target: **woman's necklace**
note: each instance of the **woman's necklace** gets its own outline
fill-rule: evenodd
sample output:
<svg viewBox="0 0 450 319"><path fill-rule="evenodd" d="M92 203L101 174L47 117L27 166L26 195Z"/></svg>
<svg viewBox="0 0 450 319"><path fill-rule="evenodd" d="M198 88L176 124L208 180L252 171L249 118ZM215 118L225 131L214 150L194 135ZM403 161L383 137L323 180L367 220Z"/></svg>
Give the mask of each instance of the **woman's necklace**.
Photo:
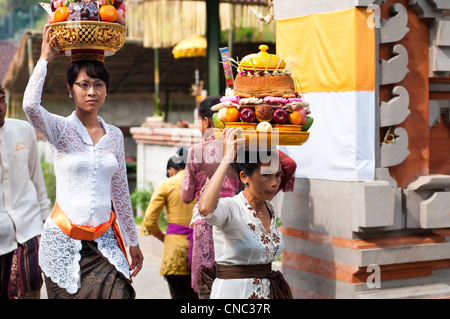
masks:
<svg viewBox="0 0 450 319"><path fill-rule="evenodd" d="M264 212L262 211L257 211L250 203L244 194L243 195L243 196L245 200L247 208L253 213L254 217L261 218Z"/></svg>

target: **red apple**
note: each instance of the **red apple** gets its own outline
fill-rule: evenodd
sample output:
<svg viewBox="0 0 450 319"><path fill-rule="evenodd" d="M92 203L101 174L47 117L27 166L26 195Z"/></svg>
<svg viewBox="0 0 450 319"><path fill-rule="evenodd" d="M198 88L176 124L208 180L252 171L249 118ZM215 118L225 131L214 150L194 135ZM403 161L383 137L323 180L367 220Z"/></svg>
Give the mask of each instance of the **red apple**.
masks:
<svg viewBox="0 0 450 319"><path fill-rule="evenodd" d="M255 121L256 117L255 112L252 108L248 107L245 107L240 110L239 117L243 123L244 122L250 123Z"/></svg>
<svg viewBox="0 0 450 319"><path fill-rule="evenodd" d="M113 4L113 5L116 9L120 9L118 8L123 4L123 0L115 0Z"/></svg>
<svg viewBox="0 0 450 319"><path fill-rule="evenodd" d="M126 15L125 11L121 9L117 9L116 12L117 10L117 18L115 22L120 24L123 25L125 24Z"/></svg>
<svg viewBox="0 0 450 319"><path fill-rule="evenodd" d="M289 116L288 112L281 108L277 108L274 112L273 117L273 122L277 124L285 124L288 120Z"/></svg>
<svg viewBox="0 0 450 319"><path fill-rule="evenodd" d="M50 24L55 23L54 14L54 12L52 12L52 13L48 15L48 19L47 20L48 24Z"/></svg>
<svg viewBox="0 0 450 319"><path fill-rule="evenodd" d="M300 125L304 125L306 123L307 117L307 112L304 108L299 108L301 109L298 109L299 114L300 113L302 119L300 123Z"/></svg>

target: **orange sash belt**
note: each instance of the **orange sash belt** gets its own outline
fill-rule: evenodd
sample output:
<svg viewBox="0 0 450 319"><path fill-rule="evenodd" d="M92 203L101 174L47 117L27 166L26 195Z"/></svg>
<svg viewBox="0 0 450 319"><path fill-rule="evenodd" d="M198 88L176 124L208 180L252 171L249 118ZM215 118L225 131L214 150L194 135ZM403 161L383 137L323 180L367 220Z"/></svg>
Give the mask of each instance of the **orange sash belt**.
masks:
<svg viewBox="0 0 450 319"><path fill-rule="evenodd" d="M124 254L126 258L130 266L124 244L119 228L118 224L116 221L116 216L112 210L111 213L111 217L109 221L94 227L90 226L76 225L71 223L71 222L55 201L54 207L51 213L51 218L60 229L68 236L72 238L81 240L92 241L99 237L107 230L112 226L116 238L118 242L120 248Z"/></svg>

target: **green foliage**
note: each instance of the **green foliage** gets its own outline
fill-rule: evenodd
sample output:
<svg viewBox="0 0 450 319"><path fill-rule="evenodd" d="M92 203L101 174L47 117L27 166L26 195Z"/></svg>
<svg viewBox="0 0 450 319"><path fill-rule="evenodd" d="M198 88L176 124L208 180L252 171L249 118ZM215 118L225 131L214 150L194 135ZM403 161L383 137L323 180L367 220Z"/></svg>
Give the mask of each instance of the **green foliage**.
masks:
<svg viewBox="0 0 450 319"><path fill-rule="evenodd" d="M56 199L56 180L54 172L54 168L52 164L47 162L41 156L41 161L40 159L43 174L46 187L47 191L47 195L51 202L51 206L52 208L54 204Z"/></svg>
<svg viewBox="0 0 450 319"><path fill-rule="evenodd" d="M146 187L142 188L137 188L132 192L130 196L133 210L137 210L137 208L141 209L144 214L147 208L154 190L153 186L151 182L149 182ZM158 222L159 228L164 232L166 231L168 222L167 217L165 210L163 210L159 217ZM135 224L141 224L144 218L144 216L140 217L135 217Z"/></svg>
<svg viewBox="0 0 450 319"><path fill-rule="evenodd" d="M32 0L0 0L0 40L20 40L24 31L27 29L32 29L41 31L47 20L48 15L46 11L39 5L38 1Z"/></svg>
<svg viewBox="0 0 450 319"><path fill-rule="evenodd" d="M135 189L131 194L131 201L133 210L137 210L138 208L145 212L154 190L153 186L151 182L149 182L146 187L140 188L135 188Z"/></svg>
<svg viewBox="0 0 450 319"><path fill-rule="evenodd" d="M159 228L165 233L167 229L168 222L167 220L167 216L165 210L163 210L159 217L158 222Z"/></svg>

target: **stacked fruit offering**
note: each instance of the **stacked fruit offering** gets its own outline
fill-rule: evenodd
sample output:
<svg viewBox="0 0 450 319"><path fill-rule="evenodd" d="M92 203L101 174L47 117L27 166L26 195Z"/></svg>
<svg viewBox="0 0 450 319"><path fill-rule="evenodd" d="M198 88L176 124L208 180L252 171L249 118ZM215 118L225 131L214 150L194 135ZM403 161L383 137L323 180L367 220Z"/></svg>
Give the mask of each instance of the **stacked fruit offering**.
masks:
<svg viewBox="0 0 450 319"><path fill-rule="evenodd" d="M240 122L243 128L254 128L259 131L267 131L275 129L279 129L281 125L293 125L288 128L294 131L307 131L313 122L313 117L308 117L309 111L309 104L300 98L285 98L268 96L263 98L245 98L235 95L236 96L225 97L221 98L220 103L212 107L212 111L218 111L213 114L213 122L216 128L224 128L226 124L233 125L232 122ZM253 125L248 123L254 123Z"/></svg>
<svg viewBox="0 0 450 319"><path fill-rule="evenodd" d="M268 45L259 45L260 53L247 55L239 62L229 59L236 66L238 70L233 89L227 89L227 95L221 98L220 103L211 108L214 112L213 117L214 126L219 129L229 126L240 126L245 130L270 131L282 131L286 133L300 134L309 130L314 120L310 115L309 105L295 89L295 85L292 76L292 69L295 64L286 63L283 58L267 53Z"/></svg>
<svg viewBox="0 0 450 319"><path fill-rule="evenodd" d="M51 12L48 17L48 23L50 24L55 22L74 21L101 21L114 23L125 24L126 9L123 0L101 0L97 1L93 0L52 0L51 5Z"/></svg>

